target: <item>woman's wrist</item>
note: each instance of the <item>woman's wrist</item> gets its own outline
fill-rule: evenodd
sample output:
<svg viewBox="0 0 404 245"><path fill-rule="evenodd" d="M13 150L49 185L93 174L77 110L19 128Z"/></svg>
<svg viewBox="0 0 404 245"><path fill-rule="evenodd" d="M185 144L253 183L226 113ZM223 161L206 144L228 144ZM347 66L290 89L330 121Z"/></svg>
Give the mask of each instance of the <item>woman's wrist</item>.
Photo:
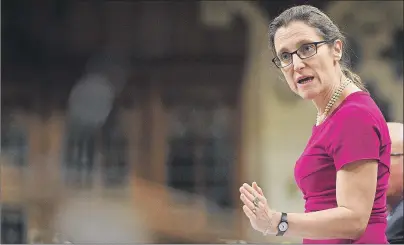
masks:
<svg viewBox="0 0 404 245"><path fill-rule="evenodd" d="M282 216L281 212L277 212L275 211L272 216L272 222L273 232L276 234L278 231L278 226L281 220L281 216Z"/></svg>
<svg viewBox="0 0 404 245"><path fill-rule="evenodd" d="M270 219L269 217L268 227L264 231L263 233L265 236L271 234L276 234L278 231L277 227L280 222L281 218L281 212L272 211L270 215L269 214Z"/></svg>

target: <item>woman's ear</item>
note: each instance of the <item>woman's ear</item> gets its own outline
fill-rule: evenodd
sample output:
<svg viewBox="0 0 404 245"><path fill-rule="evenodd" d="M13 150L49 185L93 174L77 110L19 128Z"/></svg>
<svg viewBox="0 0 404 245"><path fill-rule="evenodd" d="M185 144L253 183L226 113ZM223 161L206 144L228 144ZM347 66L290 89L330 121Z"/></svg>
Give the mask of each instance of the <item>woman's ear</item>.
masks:
<svg viewBox="0 0 404 245"><path fill-rule="evenodd" d="M336 61L340 61L342 57L343 51L342 53L343 44L341 40L338 39L334 41L334 47L333 52L335 60Z"/></svg>

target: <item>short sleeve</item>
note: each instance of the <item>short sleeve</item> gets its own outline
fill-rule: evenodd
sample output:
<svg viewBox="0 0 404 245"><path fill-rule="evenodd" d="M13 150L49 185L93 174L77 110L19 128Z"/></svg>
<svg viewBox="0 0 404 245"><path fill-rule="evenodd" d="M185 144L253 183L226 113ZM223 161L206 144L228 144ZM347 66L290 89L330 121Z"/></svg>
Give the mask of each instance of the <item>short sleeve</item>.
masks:
<svg viewBox="0 0 404 245"><path fill-rule="evenodd" d="M353 107L354 108L349 108L340 115L339 116L339 120L334 124L330 133L329 153L333 159L335 164L336 170L340 170L346 164L361 160L380 160L381 134L375 119L364 109Z"/></svg>

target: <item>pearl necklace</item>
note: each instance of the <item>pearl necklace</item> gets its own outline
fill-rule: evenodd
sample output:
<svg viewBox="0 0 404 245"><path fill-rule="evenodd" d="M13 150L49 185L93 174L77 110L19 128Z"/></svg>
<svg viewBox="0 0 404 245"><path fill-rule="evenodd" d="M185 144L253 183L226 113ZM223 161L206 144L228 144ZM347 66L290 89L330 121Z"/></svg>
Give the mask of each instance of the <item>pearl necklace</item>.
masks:
<svg viewBox="0 0 404 245"><path fill-rule="evenodd" d="M316 122L316 126L317 126L325 119L329 112L332 107L341 95L343 90L347 87L347 85L351 83L353 81L349 79L346 80L346 81L342 83L339 87L334 93L326 106L324 111L322 114L318 113L317 115Z"/></svg>

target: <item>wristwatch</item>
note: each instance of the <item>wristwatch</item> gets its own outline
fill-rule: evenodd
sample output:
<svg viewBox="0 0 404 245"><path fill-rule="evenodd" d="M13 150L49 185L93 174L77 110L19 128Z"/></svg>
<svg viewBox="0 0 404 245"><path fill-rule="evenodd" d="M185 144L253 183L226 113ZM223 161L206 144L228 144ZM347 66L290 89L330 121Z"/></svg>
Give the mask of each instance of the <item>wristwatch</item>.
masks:
<svg viewBox="0 0 404 245"><path fill-rule="evenodd" d="M281 214L281 218L279 223L277 227L278 231L276 235L277 236L283 236L286 231L287 231L288 227L287 214L282 212Z"/></svg>

